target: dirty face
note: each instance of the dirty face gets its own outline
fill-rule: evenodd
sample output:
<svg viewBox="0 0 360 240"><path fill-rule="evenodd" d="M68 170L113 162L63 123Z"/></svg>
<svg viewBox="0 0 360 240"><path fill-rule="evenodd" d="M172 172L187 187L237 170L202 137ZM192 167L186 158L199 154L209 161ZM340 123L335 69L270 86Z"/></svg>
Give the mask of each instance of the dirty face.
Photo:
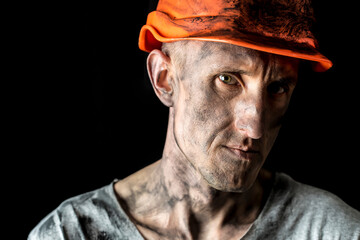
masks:
<svg viewBox="0 0 360 240"><path fill-rule="evenodd" d="M260 52L224 43L203 42L197 41L186 41L181 50L183 59L172 66L174 99L173 110L173 133L177 144L181 151L209 185L219 190L240 192L245 191L253 184L278 134L283 117L288 107L290 99L297 81L298 67L298 60Z"/></svg>

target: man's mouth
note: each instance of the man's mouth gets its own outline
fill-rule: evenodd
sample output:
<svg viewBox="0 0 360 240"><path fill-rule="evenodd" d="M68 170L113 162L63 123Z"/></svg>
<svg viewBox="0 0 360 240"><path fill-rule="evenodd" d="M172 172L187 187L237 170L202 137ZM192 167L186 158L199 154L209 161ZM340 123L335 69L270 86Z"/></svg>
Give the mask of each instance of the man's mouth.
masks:
<svg viewBox="0 0 360 240"><path fill-rule="evenodd" d="M225 146L223 147L233 155L240 159L249 161L256 157L257 157L260 155L260 151L254 149L249 147L241 147L229 146Z"/></svg>

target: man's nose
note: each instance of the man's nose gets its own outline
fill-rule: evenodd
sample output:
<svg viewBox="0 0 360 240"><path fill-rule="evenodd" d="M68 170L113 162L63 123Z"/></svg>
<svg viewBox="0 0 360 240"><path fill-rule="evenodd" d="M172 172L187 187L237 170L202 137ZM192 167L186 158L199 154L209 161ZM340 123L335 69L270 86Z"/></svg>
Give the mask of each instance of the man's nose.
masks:
<svg viewBox="0 0 360 240"><path fill-rule="evenodd" d="M258 139L262 137L264 133L265 123L265 103L264 99L260 96L254 97L246 100L242 99L238 101L235 111L236 115L235 125L238 130L243 133L250 138L254 139Z"/></svg>

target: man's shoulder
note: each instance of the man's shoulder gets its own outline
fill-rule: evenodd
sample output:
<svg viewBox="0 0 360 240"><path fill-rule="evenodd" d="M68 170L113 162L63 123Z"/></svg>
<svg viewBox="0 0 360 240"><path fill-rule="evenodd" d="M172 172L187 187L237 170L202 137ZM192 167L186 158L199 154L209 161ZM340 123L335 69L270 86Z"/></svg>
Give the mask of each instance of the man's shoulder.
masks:
<svg viewBox="0 0 360 240"><path fill-rule="evenodd" d="M312 186L298 182L292 179L292 178L285 174L280 173L277 178L279 178L277 187L283 187L287 192L289 199L294 207L301 207L317 214L322 214L327 215L336 214L337 217L342 213L346 213L345 216L356 216L358 221L360 220L360 212L352 208L344 202L344 201L334 194L325 190Z"/></svg>
<svg viewBox="0 0 360 240"><path fill-rule="evenodd" d="M338 234L340 236L349 236L343 239L357 239L352 236L360 236L360 212L354 209L348 205L337 196L327 191L315 187L300 183L294 180L286 174L277 174L277 179L275 184L271 201L274 202L273 209L269 209L270 216L272 214L278 218L282 218L286 223L286 227L294 232L310 234L307 237L319 234L326 234L334 237Z"/></svg>
<svg viewBox="0 0 360 240"><path fill-rule="evenodd" d="M41 221L32 231L29 236L28 240L39 239L116 239L119 237L134 233L130 232L133 231L132 224L121 208L117 200L113 190L113 183L99 189L73 197L65 201Z"/></svg>

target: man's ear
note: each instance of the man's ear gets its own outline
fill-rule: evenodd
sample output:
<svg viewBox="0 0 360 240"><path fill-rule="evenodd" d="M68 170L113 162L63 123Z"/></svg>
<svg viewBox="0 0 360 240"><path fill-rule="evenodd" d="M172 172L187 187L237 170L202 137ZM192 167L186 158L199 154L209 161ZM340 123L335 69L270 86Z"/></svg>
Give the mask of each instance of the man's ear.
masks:
<svg viewBox="0 0 360 240"><path fill-rule="evenodd" d="M161 51L156 49L149 53L147 60L147 68L149 77L153 87L156 94L163 104L169 107L173 106L173 88L171 80L171 77L169 73L170 62L170 58Z"/></svg>

